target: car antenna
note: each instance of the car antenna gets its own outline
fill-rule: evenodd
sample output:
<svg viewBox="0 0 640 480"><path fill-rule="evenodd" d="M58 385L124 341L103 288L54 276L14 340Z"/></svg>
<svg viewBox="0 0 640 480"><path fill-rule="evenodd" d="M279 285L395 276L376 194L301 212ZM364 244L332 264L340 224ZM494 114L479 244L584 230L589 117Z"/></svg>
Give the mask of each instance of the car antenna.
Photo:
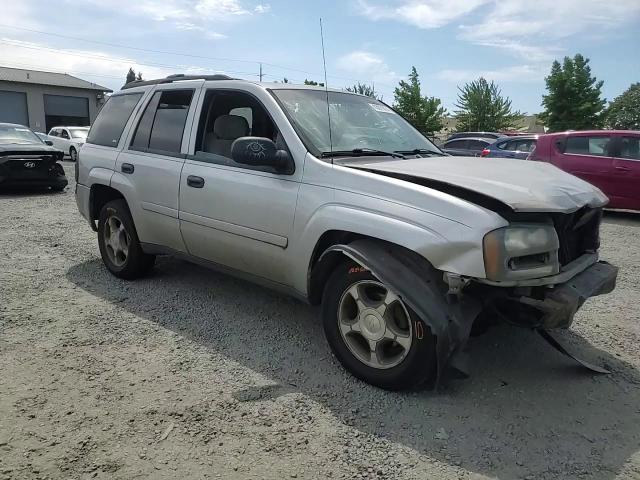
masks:
<svg viewBox="0 0 640 480"><path fill-rule="evenodd" d="M324 78L325 82L324 82L326 97L329 132L330 152L333 153L332 140L331 121L330 108L328 86L327 79L326 60L325 56L324 39L323 30L322 19L320 16L320 27L321 41L323 62ZM331 162L333 165L333 155L331 155Z"/></svg>

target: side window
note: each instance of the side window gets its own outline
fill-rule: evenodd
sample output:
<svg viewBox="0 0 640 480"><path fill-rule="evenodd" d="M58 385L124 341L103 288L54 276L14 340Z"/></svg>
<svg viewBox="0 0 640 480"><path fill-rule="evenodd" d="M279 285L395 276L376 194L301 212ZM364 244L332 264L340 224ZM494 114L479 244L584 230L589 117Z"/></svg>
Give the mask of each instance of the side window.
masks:
<svg viewBox="0 0 640 480"><path fill-rule="evenodd" d="M500 142L502 143L497 143L496 146L498 149L505 150L509 150L509 146L510 142Z"/></svg>
<svg viewBox="0 0 640 480"><path fill-rule="evenodd" d="M536 143L532 140L520 140L515 142L515 146L512 150L523 152L530 152L535 144Z"/></svg>
<svg viewBox="0 0 640 480"><path fill-rule="evenodd" d="M51 131L49 133L50 136L58 136L58 134L57 129L51 129Z"/></svg>
<svg viewBox="0 0 640 480"><path fill-rule="evenodd" d="M146 151L155 151L171 153L180 153L183 134L187 116L193 95L193 90L167 90L155 92L137 126L131 146L132 149Z"/></svg>
<svg viewBox="0 0 640 480"><path fill-rule="evenodd" d="M487 145L487 144L488 143L477 140L469 140L468 142L468 146L467 148L474 151L479 151L484 149Z"/></svg>
<svg viewBox="0 0 640 480"><path fill-rule="evenodd" d="M268 138L275 142L278 149L287 149L283 139L274 123L266 110L256 98L249 94L237 91L208 90L205 95L198 127L194 160L274 173L273 167L257 167L236 163L231 156L231 147L235 139L246 136L254 136Z"/></svg>
<svg viewBox="0 0 640 480"><path fill-rule="evenodd" d="M621 142L621 149L620 158L640 160L640 137L622 137Z"/></svg>
<svg viewBox="0 0 640 480"><path fill-rule="evenodd" d="M564 153L571 154L575 154L599 156L607 156L609 143L611 138L607 136L571 136L567 138Z"/></svg>
<svg viewBox="0 0 640 480"><path fill-rule="evenodd" d="M247 122L249 127L249 134L251 135L253 120L253 113L251 107L238 107L230 110L229 114L232 115L244 117Z"/></svg>
<svg viewBox="0 0 640 480"><path fill-rule="evenodd" d="M444 148L457 149L466 149L467 147L468 142L465 140L454 140L456 141L451 141L446 144Z"/></svg>
<svg viewBox="0 0 640 480"><path fill-rule="evenodd" d="M112 95L100 111L90 131L87 139L87 143L112 147L117 146L126 124L131 114L142 96L141 92L121 95Z"/></svg>
<svg viewBox="0 0 640 480"><path fill-rule="evenodd" d="M70 137L67 131L63 129L63 130L60 131L60 137L64 138L65 139L70 139Z"/></svg>

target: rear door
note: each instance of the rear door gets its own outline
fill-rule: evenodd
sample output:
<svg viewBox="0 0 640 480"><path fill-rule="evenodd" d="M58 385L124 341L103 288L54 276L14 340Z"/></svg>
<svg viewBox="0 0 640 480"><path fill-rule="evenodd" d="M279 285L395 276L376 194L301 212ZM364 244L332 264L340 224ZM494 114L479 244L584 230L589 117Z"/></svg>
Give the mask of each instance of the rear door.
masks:
<svg viewBox="0 0 640 480"><path fill-rule="evenodd" d="M131 129L122 152L118 156L112 181L113 186L129 192L128 199L139 237L141 242L180 251L185 250L179 228L178 207L180 176L186 153L194 105L199 92L200 81L197 88L187 88L182 84L173 84L157 88L152 95Z"/></svg>
<svg viewBox="0 0 640 480"><path fill-rule="evenodd" d="M562 149L560 161L560 167L564 170L585 180L603 191L608 197L614 190L614 183L612 179L613 158L610 154L610 149L613 145L611 135L605 133L599 134L572 134L567 137L564 142L557 147Z"/></svg>
<svg viewBox="0 0 640 480"><path fill-rule="evenodd" d="M617 137L614 153L612 177L612 188L610 198L611 201L610 206L614 208L629 209L640 210L640 135L623 135Z"/></svg>

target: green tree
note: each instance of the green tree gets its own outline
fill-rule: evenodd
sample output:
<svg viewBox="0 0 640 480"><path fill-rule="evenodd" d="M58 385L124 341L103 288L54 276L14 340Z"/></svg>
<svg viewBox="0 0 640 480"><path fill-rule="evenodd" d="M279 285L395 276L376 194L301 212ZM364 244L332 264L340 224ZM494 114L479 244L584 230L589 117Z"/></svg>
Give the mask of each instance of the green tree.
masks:
<svg viewBox="0 0 640 480"><path fill-rule="evenodd" d="M358 82L358 83L350 87L345 88L346 91L359 94L378 99L379 101L382 97L378 95L373 86L372 86Z"/></svg>
<svg viewBox="0 0 640 480"><path fill-rule="evenodd" d="M481 76L479 79L466 84L462 87L458 87L459 92L457 102L455 106L459 109L455 112L456 122L456 130L461 131L499 131L516 127L523 117L519 111L513 111L511 101L508 97L503 97L500 89L493 81L489 82Z"/></svg>
<svg viewBox="0 0 640 480"><path fill-rule="evenodd" d="M550 74L545 80L548 94L543 96L542 103L545 109L541 117L550 132L572 129L581 130L601 127L604 118L602 114L606 103L601 97L601 90L603 83L592 76L589 60L577 53L573 58L565 57L562 65L557 61L553 62Z"/></svg>
<svg viewBox="0 0 640 480"><path fill-rule="evenodd" d="M320 83L313 80L304 79L304 85L325 87L323 86L325 85L324 83Z"/></svg>
<svg viewBox="0 0 640 480"><path fill-rule="evenodd" d="M443 128L443 118L446 113L446 109L442 107L440 99L434 97L422 96L419 78L416 68L413 66L411 72L408 77L409 81L400 81L399 86L394 89L394 108L417 129L424 134L431 134L440 130Z"/></svg>
<svg viewBox="0 0 640 480"><path fill-rule="evenodd" d="M130 68L126 76L126 80L125 83L129 83L136 80L136 74L134 70L130 67Z"/></svg>
<svg viewBox="0 0 640 480"><path fill-rule="evenodd" d="M640 130L640 83L634 83L626 91L612 101L606 111L606 118L605 122L607 127L615 129L636 130Z"/></svg>

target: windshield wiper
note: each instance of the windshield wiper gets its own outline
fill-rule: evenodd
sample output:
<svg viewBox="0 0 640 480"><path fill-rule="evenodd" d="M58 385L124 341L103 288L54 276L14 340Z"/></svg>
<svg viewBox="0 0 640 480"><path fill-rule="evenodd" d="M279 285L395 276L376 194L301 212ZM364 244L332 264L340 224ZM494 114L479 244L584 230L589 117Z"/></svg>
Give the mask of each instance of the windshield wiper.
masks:
<svg viewBox="0 0 640 480"><path fill-rule="evenodd" d="M405 159L406 157L399 152L388 152L386 151L368 148L356 148L351 150L344 150L326 151L321 153L321 158L325 158L337 156L351 156L374 155L379 155L390 156L396 158L401 158Z"/></svg>
<svg viewBox="0 0 640 480"><path fill-rule="evenodd" d="M418 155L421 154L434 155L443 156L443 154L439 152L428 149L415 148L417 149L409 150L396 151L396 153L399 153L407 155L408 154Z"/></svg>

